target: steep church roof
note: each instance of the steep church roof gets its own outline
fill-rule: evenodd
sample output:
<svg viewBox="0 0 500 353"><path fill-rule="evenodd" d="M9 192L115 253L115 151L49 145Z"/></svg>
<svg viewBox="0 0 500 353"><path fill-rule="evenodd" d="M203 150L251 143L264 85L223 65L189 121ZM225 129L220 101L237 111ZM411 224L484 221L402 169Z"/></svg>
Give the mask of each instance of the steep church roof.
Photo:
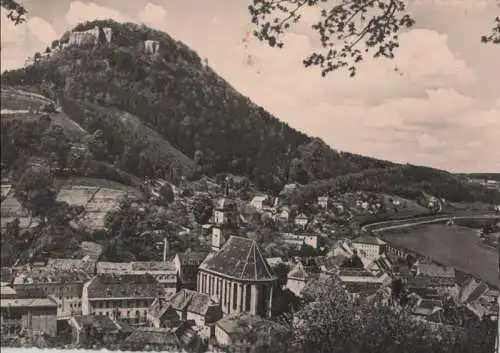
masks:
<svg viewBox="0 0 500 353"><path fill-rule="evenodd" d="M221 249L217 252L208 256L200 266L200 270L204 270L225 276L234 278L239 280L256 281L266 281L275 280L276 277L264 257L259 247L255 241L250 239L236 236L231 236Z"/></svg>

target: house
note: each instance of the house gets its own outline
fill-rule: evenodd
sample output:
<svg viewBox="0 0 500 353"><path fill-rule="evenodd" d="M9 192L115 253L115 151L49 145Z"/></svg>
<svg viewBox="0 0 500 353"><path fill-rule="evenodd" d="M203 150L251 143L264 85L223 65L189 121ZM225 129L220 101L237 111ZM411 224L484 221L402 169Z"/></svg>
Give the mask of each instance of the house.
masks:
<svg viewBox="0 0 500 353"><path fill-rule="evenodd" d="M419 299L414 307L411 315L419 319L422 319L436 323L441 323L443 319L443 304L441 300L435 299Z"/></svg>
<svg viewBox="0 0 500 353"><path fill-rule="evenodd" d="M276 216L278 220L284 222L288 222L290 217L290 208L286 206L282 206L284 207L279 207L277 211L277 215Z"/></svg>
<svg viewBox="0 0 500 353"><path fill-rule="evenodd" d="M200 335L205 338L210 338L213 334L213 326L218 319L222 318L222 311L219 303L208 295L185 289L182 289L169 299L157 298L151 306L148 312L148 322L154 327L172 327L182 322L187 321L191 322L200 329Z"/></svg>
<svg viewBox="0 0 500 353"><path fill-rule="evenodd" d="M320 207L326 209L328 208L330 198L327 196L320 196L317 198L317 202Z"/></svg>
<svg viewBox="0 0 500 353"><path fill-rule="evenodd" d="M280 192L280 196L285 196L290 194L293 193L299 189L299 185L295 183L290 183L292 184L286 184Z"/></svg>
<svg viewBox="0 0 500 353"><path fill-rule="evenodd" d="M104 262L98 262L96 266L96 273L99 274L134 275L139 275L150 274L162 285L165 290L165 295L173 294L177 291L178 287L177 267L174 261L144 261L142 262L130 262L126 263Z"/></svg>
<svg viewBox="0 0 500 353"><path fill-rule="evenodd" d="M355 252L354 251L354 250L348 242L344 240L338 240L331 248L327 254L327 257L332 257L343 256L347 258L349 258L353 256Z"/></svg>
<svg viewBox="0 0 500 353"><path fill-rule="evenodd" d="M9 286L13 280L14 279L14 275L12 269L7 267L1 267L0 270L0 285L1 287L5 286Z"/></svg>
<svg viewBox="0 0 500 353"><path fill-rule="evenodd" d="M232 235L219 251L209 254L200 266L197 279L198 286L197 291L218 299L221 304L223 313L227 315L233 313L246 312L267 317L271 316L271 312L273 300L273 295L279 280L265 259L260 248L254 240Z"/></svg>
<svg viewBox="0 0 500 353"><path fill-rule="evenodd" d="M177 253L173 261L176 269L179 280L179 288L177 289L183 288L195 290L197 286L197 278L198 270L200 265L208 255L208 252L195 252L189 249L182 253Z"/></svg>
<svg viewBox="0 0 500 353"><path fill-rule="evenodd" d="M358 253L362 253L367 259L371 260L375 260L379 258L384 248L385 242L376 237L369 235L362 235L352 240L352 247L358 251Z"/></svg>
<svg viewBox="0 0 500 353"><path fill-rule="evenodd" d="M56 337L57 333L57 310L58 306L55 301L42 295L29 296L17 293L11 289L7 294L2 287L2 295L0 299L0 309L1 331L2 338L7 337L18 337L21 332L42 332L52 337Z"/></svg>
<svg viewBox="0 0 500 353"><path fill-rule="evenodd" d="M84 285L82 295L82 315L101 315L108 316L116 320L119 319L131 324L146 323L148 309L157 297L163 297L165 289L151 274L137 275L98 274Z"/></svg>
<svg viewBox="0 0 500 353"><path fill-rule="evenodd" d="M298 234L287 233L283 233L280 235L280 239L284 241L285 243L292 244L296 245L300 247L305 244L316 249L318 248L318 235Z"/></svg>
<svg viewBox="0 0 500 353"><path fill-rule="evenodd" d="M414 265L414 270L416 273L416 275L420 275L424 276L444 278L455 278L455 268L447 266L442 266L432 262L426 259L418 259Z"/></svg>
<svg viewBox="0 0 500 353"><path fill-rule="evenodd" d="M458 298L461 303L469 303L475 301L488 292L489 288L487 284L481 281L477 281L471 277L464 283L458 291Z"/></svg>
<svg viewBox="0 0 500 353"><path fill-rule="evenodd" d="M409 291L422 288L426 288L435 289L442 294L446 293L455 296L458 290L454 278L444 277L436 277L420 275L418 276L411 276L406 278L407 282L407 287Z"/></svg>
<svg viewBox="0 0 500 353"><path fill-rule="evenodd" d="M152 350L161 351L182 352L182 346L181 341L175 329L169 328L139 327L135 331L124 340L125 346L130 348L130 350Z"/></svg>
<svg viewBox="0 0 500 353"><path fill-rule="evenodd" d="M304 227L308 224L309 220L307 216L303 213L300 213L295 219L295 224L299 226Z"/></svg>
<svg viewBox="0 0 500 353"><path fill-rule="evenodd" d="M70 316L75 315L80 315L82 312L82 290L85 283L90 279L90 275L83 271L75 269L69 270L62 270L52 267L41 266L41 267L24 268L17 272L13 282L13 288L19 293L26 293L35 291L39 291L49 298L55 301L57 305L57 319L60 320L66 319Z"/></svg>
<svg viewBox="0 0 500 353"><path fill-rule="evenodd" d="M81 346L85 346L95 342L106 344L111 344L119 342L125 338L122 330L122 326L110 317L108 316L98 316L92 315L80 316L72 316L68 321L72 331L72 343Z"/></svg>
<svg viewBox="0 0 500 353"><path fill-rule="evenodd" d="M286 287L287 288L298 297L302 297L302 292L305 287L307 283L310 279L317 278L320 272L307 271L309 270L300 262L294 266L290 271L287 276L287 280Z"/></svg>
<svg viewBox="0 0 500 353"><path fill-rule="evenodd" d="M259 195L257 196L256 196L251 200L250 205L259 211L266 207L272 206L272 199L267 195Z"/></svg>
<svg viewBox="0 0 500 353"><path fill-rule="evenodd" d="M224 349L231 347L242 352L247 352L252 345L251 336L256 337L256 332L267 332L267 335L260 334L259 337L266 337L271 340L273 336L270 332L275 331L280 331L284 332L285 328L279 324L269 320L247 313L237 313L225 317L217 322L215 326L215 335L216 345Z"/></svg>
<svg viewBox="0 0 500 353"><path fill-rule="evenodd" d="M392 280L388 274L384 273L374 274L369 271L363 269L343 268L342 267L338 270L337 274L342 284L348 293L354 298L371 296L382 287L390 284Z"/></svg>

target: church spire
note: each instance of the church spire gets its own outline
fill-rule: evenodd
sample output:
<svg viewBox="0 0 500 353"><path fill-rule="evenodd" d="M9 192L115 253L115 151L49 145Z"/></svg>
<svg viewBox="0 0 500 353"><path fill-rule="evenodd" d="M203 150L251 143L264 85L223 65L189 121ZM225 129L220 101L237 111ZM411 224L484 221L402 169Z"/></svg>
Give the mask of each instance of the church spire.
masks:
<svg viewBox="0 0 500 353"><path fill-rule="evenodd" d="M224 196L227 197L229 196L229 180L230 180L229 176L226 176L225 180L224 189Z"/></svg>

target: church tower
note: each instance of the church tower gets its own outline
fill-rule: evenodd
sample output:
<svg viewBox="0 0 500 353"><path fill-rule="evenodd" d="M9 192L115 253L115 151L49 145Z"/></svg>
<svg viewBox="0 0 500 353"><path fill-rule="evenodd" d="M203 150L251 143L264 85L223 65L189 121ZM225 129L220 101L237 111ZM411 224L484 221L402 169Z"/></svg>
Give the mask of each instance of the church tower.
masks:
<svg viewBox="0 0 500 353"><path fill-rule="evenodd" d="M218 251L223 246L225 242L232 234L237 227L238 223L238 217L237 206L234 200L229 197L229 189L228 180L226 179L225 191L223 197L217 200L214 209L214 223L212 229L212 251Z"/></svg>

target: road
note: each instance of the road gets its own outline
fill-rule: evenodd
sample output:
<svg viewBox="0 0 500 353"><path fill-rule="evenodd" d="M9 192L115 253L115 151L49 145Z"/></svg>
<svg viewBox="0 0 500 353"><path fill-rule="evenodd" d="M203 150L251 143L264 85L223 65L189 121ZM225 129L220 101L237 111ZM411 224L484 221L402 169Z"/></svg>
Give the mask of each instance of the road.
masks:
<svg viewBox="0 0 500 353"><path fill-rule="evenodd" d="M364 231L370 231L374 233L378 233L384 231L389 230L406 228L420 225L436 223L445 222L451 219L455 220L474 219L498 219L500 222L500 214L488 213L490 214L484 214L456 215L438 215L415 218L400 220L385 221L372 223L365 225L360 228Z"/></svg>

